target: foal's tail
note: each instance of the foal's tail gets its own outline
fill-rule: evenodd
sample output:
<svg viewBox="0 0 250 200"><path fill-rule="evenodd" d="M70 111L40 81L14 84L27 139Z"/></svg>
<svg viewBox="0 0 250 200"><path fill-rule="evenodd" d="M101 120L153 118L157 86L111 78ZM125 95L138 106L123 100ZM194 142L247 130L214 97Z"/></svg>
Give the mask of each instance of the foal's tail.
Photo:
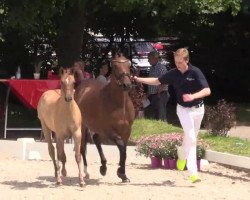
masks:
<svg viewBox="0 0 250 200"><path fill-rule="evenodd" d="M52 144L53 140L54 140L53 137L55 134L55 133L50 130L46 125L44 121L40 119L42 129L41 132L40 137L40 141L44 141Z"/></svg>
<svg viewBox="0 0 250 200"><path fill-rule="evenodd" d="M42 130L41 129L40 138L40 142L43 142L45 139L44 135Z"/></svg>
<svg viewBox="0 0 250 200"><path fill-rule="evenodd" d="M87 150L87 142L89 135L88 137L89 133L88 135L88 129L86 128L82 128L82 135L81 148L81 152L85 168L87 167L87 162L86 158Z"/></svg>

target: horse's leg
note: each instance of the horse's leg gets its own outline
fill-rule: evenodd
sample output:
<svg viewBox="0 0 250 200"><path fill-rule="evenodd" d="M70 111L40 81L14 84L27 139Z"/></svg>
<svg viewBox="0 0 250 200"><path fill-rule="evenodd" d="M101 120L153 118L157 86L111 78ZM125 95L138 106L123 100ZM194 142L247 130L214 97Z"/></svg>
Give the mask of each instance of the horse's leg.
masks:
<svg viewBox="0 0 250 200"><path fill-rule="evenodd" d="M67 173L65 166L66 160L66 156L64 150L64 140L60 138L56 138L57 157L57 183L59 186L62 182L61 177L61 172L64 177L65 175L66 177ZM60 172L61 167L61 163L59 162L62 162L62 169Z"/></svg>
<svg viewBox="0 0 250 200"><path fill-rule="evenodd" d="M93 139L96 146L98 150L98 151L101 161L102 166L100 166L100 171L101 175L105 176L106 175L107 167L106 165L107 161L103 153L102 146L101 148L101 143L99 135L95 133L93 136Z"/></svg>
<svg viewBox="0 0 250 200"><path fill-rule="evenodd" d="M82 138L81 131L79 128L74 134L73 132L73 137L75 145L74 150L75 148L75 159L78 166L79 176L79 183L82 188L85 183L83 179L83 163L81 157L81 142Z"/></svg>
<svg viewBox="0 0 250 200"><path fill-rule="evenodd" d="M55 177L57 178L57 166L55 158L55 149L52 142L52 133L45 124L41 119L41 121L42 131L44 135L45 140L48 144L48 148L49 154L53 162L54 168Z"/></svg>
<svg viewBox="0 0 250 200"><path fill-rule="evenodd" d="M118 177L122 179L122 182L130 182L130 181L127 177L125 173L125 169L126 155L126 150L127 146L123 140L122 140L120 136L116 135L114 138L114 141L118 148L120 153L120 159L119 163L120 167L118 168L117 173Z"/></svg>
<svg viewBox="0 0 250 200"><path fill-rule="evenodd" d="M88 129L86 128L82 128L82 133L81 148L81 153L83 158L84 168L85 178L88 179L89 179L89 173L87 171L87 162L86 157L87 149L87 145Z"/></svg>

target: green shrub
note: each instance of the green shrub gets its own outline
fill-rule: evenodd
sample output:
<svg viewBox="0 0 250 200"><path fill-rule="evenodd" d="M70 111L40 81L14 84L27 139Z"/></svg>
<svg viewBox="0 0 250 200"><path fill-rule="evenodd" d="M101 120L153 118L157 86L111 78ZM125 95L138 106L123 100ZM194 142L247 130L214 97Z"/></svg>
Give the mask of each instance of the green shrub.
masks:
<svg viewBox="0 0 250 200"><path fill-rule="evenodd" d="M235 125L236 120L236 116L235 112L236 108L233 103L228 103L223 99L218 101L218 103L214 106L206 106L205 110L204 123L205 128L208 129L209 133L213 135L218 135L227 136L228 131Z"/></svg>

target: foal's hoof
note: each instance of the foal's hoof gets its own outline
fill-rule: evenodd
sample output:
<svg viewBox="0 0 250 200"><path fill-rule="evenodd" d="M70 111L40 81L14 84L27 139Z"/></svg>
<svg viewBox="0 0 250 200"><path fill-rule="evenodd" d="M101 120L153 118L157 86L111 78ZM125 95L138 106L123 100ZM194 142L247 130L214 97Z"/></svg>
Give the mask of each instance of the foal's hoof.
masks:
<svg viewBox="0 0 250 200"><path fill-rule="evenodd" d="M80 187L84 187L85 186L85 182L83 181L79 183Z"/></svg>
<svg viewBox="0 0 250 200"><path fill-rule="evenodd" d="M105 176L106 175L107 167L102 165L101 167L100 165L100 172L102 176Z"/></svg>
<svg viewBox="0 0 250 200"><path fill-rule="evenodd" d="M86 184L80 183L80 187L84 187L85 185Z"/></svg>
<svg viewBox="0 0 250 200"><path fill-rule="evenodd" d="M62 184L62 182L58 181L56 183L57 186L61 186Z"/></svg>

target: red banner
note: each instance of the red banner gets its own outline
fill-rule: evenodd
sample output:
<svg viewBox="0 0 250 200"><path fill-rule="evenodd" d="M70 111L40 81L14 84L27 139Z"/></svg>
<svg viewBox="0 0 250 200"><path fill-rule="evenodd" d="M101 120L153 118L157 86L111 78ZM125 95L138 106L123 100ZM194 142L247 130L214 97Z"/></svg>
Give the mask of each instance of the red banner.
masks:
<svg viewBox="0 0 250 200"><path fill-rule="evenodd" d="M24 103L24 105L30 108L36 109L37 107L38 102L42 94L46 91L60 88L60 80L34 80L22 79L18 80L14 79L9 79L4 82L7 83L11 87L11 91L20 99L20 101Z"/></svg>

